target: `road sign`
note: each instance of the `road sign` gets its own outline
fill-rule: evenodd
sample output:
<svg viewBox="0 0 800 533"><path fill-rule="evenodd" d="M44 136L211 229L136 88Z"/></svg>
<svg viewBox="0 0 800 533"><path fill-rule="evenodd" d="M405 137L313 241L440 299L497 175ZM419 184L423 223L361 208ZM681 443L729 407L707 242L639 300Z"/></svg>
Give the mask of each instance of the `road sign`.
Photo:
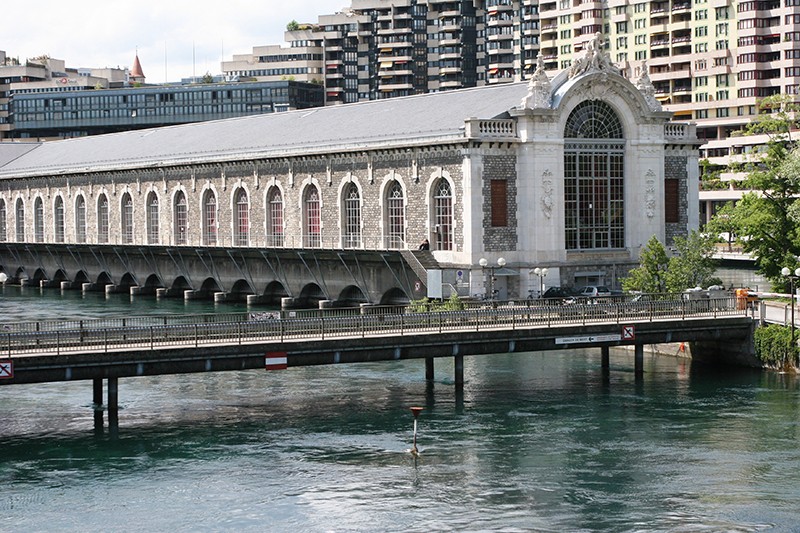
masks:
<svg viewBox="0 0 800 533"><path fill-rule="evenodd" d="M617 341L621 340L621 334L605 334L603 335L580 336L568 337L559 337L555 339L555 344L570 344L583 343L606 342Z"/></svg>
<svg viewBox="0 0 800 533"><path fill-rule="evenodd" d="M622 340L635 340L635 325L625 325L622 329Z"/></svg>
<svg viewBox="0 0 800 533"><path fill-rule="evenodd" d="M0 379L8 379L13 378L13 361L9 360L4 361L0 361Z"/></svg>

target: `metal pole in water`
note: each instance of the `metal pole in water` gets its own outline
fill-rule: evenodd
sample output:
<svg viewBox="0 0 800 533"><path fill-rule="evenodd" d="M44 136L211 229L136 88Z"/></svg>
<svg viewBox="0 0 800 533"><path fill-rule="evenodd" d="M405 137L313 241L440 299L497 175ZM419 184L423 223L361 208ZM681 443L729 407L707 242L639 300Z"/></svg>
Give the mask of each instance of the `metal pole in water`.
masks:
<svg viewBox="0 0 800 533"><path fill-rule="evenodd" d="M414 418L413 431L413 446L410 452L414 455L420 455L417 446L417 421L419 414L423 409L422 407L411 407L410 409L412 413Z"/></svg>

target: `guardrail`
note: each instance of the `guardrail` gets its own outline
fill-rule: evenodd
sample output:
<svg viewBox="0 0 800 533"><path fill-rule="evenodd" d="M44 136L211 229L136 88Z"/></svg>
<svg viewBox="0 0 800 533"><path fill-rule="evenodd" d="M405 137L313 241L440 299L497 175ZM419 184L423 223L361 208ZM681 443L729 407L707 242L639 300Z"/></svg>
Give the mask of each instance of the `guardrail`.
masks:
<svg viewBox="0 0 800 533"><path fill-rule="evenodd" d="M318 316L277 317L270 313L240 313L193 315L172 315L112 318L92 320L4 324L0 332L0 350L7 357L29 354L41 355L83 352L110 352L122 350L234 345L268 341L301 340L321 340L333 338L355 338L376 335L402 335L451 331L478 331L490 329L511 329L557 325L624 322L701 317L746 316L748 312L735 297L695 300L651 297L647 300L619 301L609 298L599 298L567 303L557 300L530 300L519 302L490 302L474 303L464 310L413 312L409 307L385 306L339 309L331 313L315 310Z"/></svg>

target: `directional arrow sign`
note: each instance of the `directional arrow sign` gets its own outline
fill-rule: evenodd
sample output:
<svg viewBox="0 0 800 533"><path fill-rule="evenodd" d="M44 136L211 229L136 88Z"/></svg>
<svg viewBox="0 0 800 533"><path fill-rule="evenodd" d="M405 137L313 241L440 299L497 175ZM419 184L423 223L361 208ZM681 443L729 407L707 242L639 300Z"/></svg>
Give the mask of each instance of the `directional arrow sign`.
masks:
<svg viewBox="0 0 800 533"><path fill-rule="evenodd" d="M621 334L604 334L600 335L583 336L565 337L559 337L555 339L555 344L565 344L588 343L602 342L619 341L621 340Z"/></svg>

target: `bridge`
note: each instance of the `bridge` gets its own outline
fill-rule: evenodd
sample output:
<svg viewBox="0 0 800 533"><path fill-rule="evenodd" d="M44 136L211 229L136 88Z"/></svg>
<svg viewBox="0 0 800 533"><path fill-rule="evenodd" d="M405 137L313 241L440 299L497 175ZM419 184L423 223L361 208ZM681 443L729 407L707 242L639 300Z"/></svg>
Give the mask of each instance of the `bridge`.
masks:
<svg viewBox="0 0 800 533"><path fill-rule="evenodd" d="M635 373L643 374L643 346L675 342L693 343L692 354L738 358L738 363L746 362L752 348L753 316L731 296L693 302L678 295L634 301L599 299L566 304L537 300L518 302L475 302L455 311L417 310L403 306L370 306L346 309L110 318L93 320L32 322L4 325L0 338L0 385L83 380L93 380L93 402L98 406L103 405L103 379L108 383L107 405L110 428L118 424L118 378L253 369L277 370L301 366L424 358L427 380L433 380L435 358L454 357L456 387L464 387L463 358L469 355L600 347L603 368L607 370L610 346L634 346ZM96 410L95 426L103 427L102 411Z"/></svg>

